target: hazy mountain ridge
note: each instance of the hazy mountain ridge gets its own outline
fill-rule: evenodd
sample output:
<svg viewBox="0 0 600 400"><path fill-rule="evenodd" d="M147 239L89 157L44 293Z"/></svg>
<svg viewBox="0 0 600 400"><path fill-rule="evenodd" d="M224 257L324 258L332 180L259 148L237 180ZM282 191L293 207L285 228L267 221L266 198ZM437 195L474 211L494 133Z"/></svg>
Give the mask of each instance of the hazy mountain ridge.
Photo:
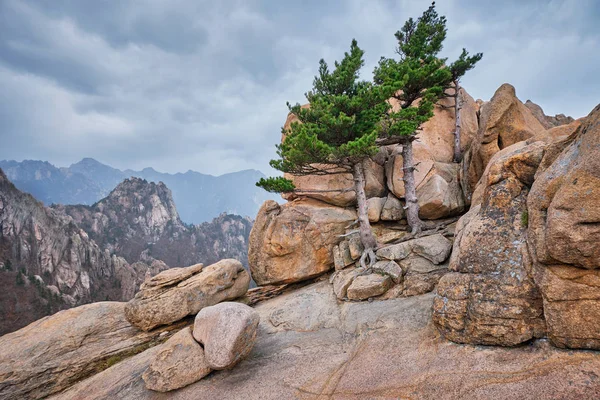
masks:
<svg viewBox="0 0 600 400"><path fill-rule="evenodd" d="M92 205L108 195L112 189L125 179L132 177L139 177L155 183L162 182L170 188L182 219L187 223L200 223L209 221L224 212L231 214L254 216L263 201L278 198L255 186L255 182L264 176L260 171L247 170L216 176L208 175L193 171L173 174L159 172L150 167L140 171L128 170L122 171L99 162L91 158L85 158L67 168L58 168L47 162L31 160L17 161L0 161L0 168L4 169L7 176L20 190L30 193L46 205L55 204L71 205L76 204Z"/></svg>

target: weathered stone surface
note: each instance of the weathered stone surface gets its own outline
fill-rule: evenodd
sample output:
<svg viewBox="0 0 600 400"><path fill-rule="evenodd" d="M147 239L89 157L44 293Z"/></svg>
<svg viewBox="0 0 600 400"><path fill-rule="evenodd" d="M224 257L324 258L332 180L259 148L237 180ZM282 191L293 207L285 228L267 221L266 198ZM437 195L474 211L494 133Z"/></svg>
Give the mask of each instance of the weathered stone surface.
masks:
<svg viewBox="0 0 600 400"><path fill-rule="evenodd" d="M345 227L356 219L355 211L332 206L319 201L306 199L292 202L281 206L273 201L265 202L259 212L250 235L249 262L252 276L258 285L296 282L317 276L331 269L334 263L332 252L333 248L340 240L339 235L345 234Z"/></svg>
<svg viewBox="0 0 600 400"><path fill-rule="evenodd" d="M0 337L0 399L39 399L62 390L93 373L106 367L114 360L139 352L146 346L157 340L161 332L145 333L135 328L125 319L124 310L125 303L111 302L99 302L62 311L34 322L19 330Z"/></svg>
<svg viewBox="0 0 600 400"><path fill-rule="evenodd" d="M453 273L445 275L439 282L434 307L433 321L448 339L462 343L513 346L544 334L544 328L541 296L527 271L528 257L525 241L526 221L523 216L527 213L526 200L537 166L541 160L544 146L540 141L524 147L517 144L507 150L490 165L481 181L485 186L481 203L473 206L459 221L449 268Z"/></svg>
<svg viewBox="0 0 600 400"><path fill-rule="evenodd" d="M387 185L390 191L398 198L404 198L405 194L404 183L403 178L404 174L403 169L403 163L401 153L401 148L399 145L386 163L386 169L385 173L387 178ZM414 173L415 179L415 184L418 189L432 168L436 160L432 149L425 144L416 140L413 144L413 157L415 163L419 163ZM420 136L425 134L421 132Z"/></svg>
<svg viewBox="0 0 600 400"><path fill-rule="evenodd" d="M375 197L367 199L367 213L369 222L374 223L379 222L380 218L383 207L386 202L387 198L385 197Z"/></svg>
<svg viewBox="0 0 600 400"><path fill-rule="evenodd" d="M195 314L203 308L223 301L237 298L242 296L247 292L251 278L238 260L226 259L203 268L197 265L188 268L195 272L190 276L188 269L181 269L173 273L165 271L164 278L157 277L148 281L143 288L125 307L125 315L132 324L147 331L157 326L168 324L179 320L188 315Z"/></svg>
<svg viewBox="0 0 600 400"><path fill-rule="evenodd" d="M555 145L555 151L548 151L542 163L545 169L538 172L527 201L528 209L528 244L533 260L533 275L544 297L544 311L548 328L548 336L553 343L562 347L600 349L600 229L600 105L590 113L576 133Z"/></svg>
<svg viewBox="0 0 600 400"><path fill-rule="evenodd" d="M200 381L169 394L170 398L176 400L232 399L271 400L302 398L362 399L366 398L461 399L510 399L521 398L556 399L586 399L600 397L600 384L595 376L600 368L600 353L585 351L565 351L554 348L545 341L537 341L514 348L461 346L445 341L430 323L433 294L384 301L362 302L338 302L328 282L321 282L258 304L256 309L261 316L258 339L253 352L234 369L214 372ZM164 395L148 391L140 376L157 352L153 348L84 381L55 398L60 399L162 399Z"/></svg>
<svg viewBox="0 0 600 400"><path fill-rule="evenodd" d="M508 84L503 84L496 92L490 101L484 104L480 110L480 121L477 136L465 158L468 171L465 183L467 193L472 193L493 155L502 149L529 138L545 131L545 129L527 107L517 98L514 87Z"/></svg>
<svg viewBox="0 0 600 400"><path fill-rule="evenodd" d="M249 354L256 341L256 335L260 317L256 311L245 304L230 302L225 302L202 309L195 318L193 336L196 341L204 345L205 359L209 367L216 370L228 369L234 366Z"/></svg>
<svg viewBox="0 0 600 400"><path fill-rule="evenodd" d="M560 126L567 125L573 122L575 120L571 117L563 114L558 114L554 116L546 116L542 108L538 105L530 100L527 100L524 105L527 107L542 125L545 129L549 129Z"/></svg>
<svg viewBox="0 0 600 400"><path fill-rule="evenodd" d="M195 341L192 335L191 327L187 327L177 333L166 342L157 353L147 369L142 376L147 388L154 391L165 392L181 388L197 381L209 374L211 370L206 361L203 348Z"/></svg>
<svg viewBox="0 0 600 400"><path fill-rule="evenodd" d="M405 213L402 202L391 193L389 193L387 197L381 212L380 219L383 221L398 221L404 218Z"/></svg>
<svg viewBox="0 0 600 400"><path fill-rule="evenodd" d="M337 298L341 300L347 298L347 291L352 282L357 275L365 270L361 268L350 268L345 270L334 273L331 279L333 286L333 290Z"/></svg>
<svg viewBox="0 0 600 400"><path fill-rule="evenodd" d="M435 264L429 260L420 256L412 255L400 261L400 265L404 270L415 273L424 274L448 268L448 264Z"/></svg>
<svg viewBox="0 0 600 400"><path fill-rule="evenodd" d="M391 285L392 281L389 275L382 275L374 273L373 274L361 275L354 278L347 290L347 298L353 300L364 300L381 295L387 291Z"/></svg>
<svg viewBox="0 0 600 400"><path fill-rule="evenodd" d="M401 282L403 275L403 271L401 267L394 261L385 260L383 261L379 261L373 265L373 271L380 274L384 275L388 275L392 280L396 284Z"/></svg>
<svg viewBox="0 0 600 400"><path fill-rule="evenodd" d="M460 165L455 163L442 163L436 162L417 190L417 197L420 208L419 215L422 219L427 219L431 220L458 215L464 211L465 207L465 203L462 190L460 185L459 174Z"/></svg>
<svg viewBox="0 0 600 400"><path fill-rule="evenodd" d="M423 257L429 260L435 264L441 264L447 259L451 252L453 243L440 234L433 234L435 235L426 236L410 241L411 246L414 253Z"/></svg>
<svg viewBox="0 0 600 400"><path fill-rule="evenodd" d="M337 245L333 247L333 251L334 265L336 270L340 270L354 264L354 260L353 260L351 255L348 241L344 240Z"/></svg>

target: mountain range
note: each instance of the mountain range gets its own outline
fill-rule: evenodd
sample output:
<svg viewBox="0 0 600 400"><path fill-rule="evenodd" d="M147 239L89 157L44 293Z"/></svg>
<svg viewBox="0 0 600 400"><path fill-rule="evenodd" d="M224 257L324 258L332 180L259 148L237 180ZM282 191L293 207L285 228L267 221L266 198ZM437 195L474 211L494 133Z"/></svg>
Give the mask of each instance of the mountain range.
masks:
<svg viewBox="0 0 600 400"><path fill-rule="evenodd" d="M19 190L29 193L47 205L55 204L70 205L78 204L92 205L105 197L122 181L131 177L138 177L154 183L163 182L171 191L181 219L187 223L196 224L209 221L223 213L254 217L263 201L278 198L255 186L255 182L265 176L258 170L247 170L216 176L208 175L193 171L173 174L159 172L150 167L139 171L117 169L91 158L85 158L71 166L59 168L46 161L26 160L20 162L9 160L0 161L0 166L8 178Z"/></svg>

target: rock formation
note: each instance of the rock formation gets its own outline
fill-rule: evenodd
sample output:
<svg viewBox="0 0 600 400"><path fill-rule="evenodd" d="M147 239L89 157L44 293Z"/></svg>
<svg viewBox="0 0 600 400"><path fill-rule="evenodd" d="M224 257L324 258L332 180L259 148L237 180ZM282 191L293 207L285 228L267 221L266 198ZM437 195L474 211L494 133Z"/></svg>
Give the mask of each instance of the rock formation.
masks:
<svg viewBox="0 0 600 400"><path fill-rule="evenodd" d="M528 243L533 262L533 276L543 296L544 302L544 312L550 340L559 347L600 349L600 270L600 105L590 113L575 133L563 141L555 144L547 150L542 163L545 167L538 169L527 203L528 211Z"/></svg>
<svg viewBox="0 0 600 400"><path fill-rule="evenodd" d="M534 397L548 399L597 398L600 393L600 385L595 377L600 366L600 355L594 352L564 352L541 341L514 348L459 346L442 338L431 323L432 294L407 298L368 302L338 302L329 282L323 281L260 303L255 308L260 316L256 345L248 357L231 370L216 371L193 384L169 393L170 399L251 399L272 400L302 398L407 398L425 399L490 398L506 399ZM147 350L79 383L56 396L56 400L128 398L132 400L158 398L147 389L141 376L165 345Z"/></svg>
<svg viewBox="0 0 600 400"><path fill-rule="evenodd" d="M0 257L4 266L0 271L1 280L0 303L0 334L12 331L26 325L30 322L53 312L93 301L118 300L132 294L143 280L147 272L156 273L168 267L163 263L129 265L126 260L100 248L91 238L68 217L57 211L45 207L31 196L17 190L0 169Z"/></svg>
<svg viewBox="0 0 600 400"><path fill-rule="evenodd" d="M134 298L128 302L125 308L125 315L132 324L143 330L148 331L158 326L172 323L190 315L196 314L205 307L214 305L222 301L239 298L247 292L250 281L250 276L239 261L231 259L225 259L206 267L200 264L185 268L170 269L146 280Z"/></svg>
<svg viewBox="0 0 600 400"><path fill-rule="evenodd" d="M138 178L131 178L123 181L105 198L92 205L58 206L53 207L72 217L75 223L86 232L99 246L123 257L130 263L147 260L148 258L160 260L172 267L195 264L201 262L207 264L216 262L223 258L237 258L247 266L247 240L252 224L251 219L233 215L223 214L211 222L207 222L200 225L186 225L181 221L170 191L162 182L157 184Z"/></svg>

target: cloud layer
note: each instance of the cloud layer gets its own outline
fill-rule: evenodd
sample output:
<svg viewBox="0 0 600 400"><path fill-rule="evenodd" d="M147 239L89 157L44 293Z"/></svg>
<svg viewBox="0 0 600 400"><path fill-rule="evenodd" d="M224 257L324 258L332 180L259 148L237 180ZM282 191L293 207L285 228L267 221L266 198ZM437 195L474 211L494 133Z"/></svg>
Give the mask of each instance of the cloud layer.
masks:
<svg viewBox="0 0 600 400"><path fill-rule="evenodd" d="M409 16L416 17L429 5L429 1L399 0L355 0L287 2L240 0L210 1L184 0L162 0L98 2L73 0L39 1L3 0L0 7L0 159L42 159L63 166L89 156L122 169L151 166L164 172L181 172L190 169L213 175L251 168L269 173L268 160L275 156L274 145L280 139L280 129L287 115L286 101L303 103L303 94L309 89L320 57L332 62L340 58L354 37L368 54L363 76L367 79L380 56L394 56L394 33ZM444 54L454 59L464 47L473 52L484 52L484 60L463 79L463 84L475 98L489 99L503 82L513 83L521 100L531 99L542 106L547 114L563 113L578 117L585 115L599 102L600 82L596 67L600 64L600 5L596 0L508 1L438 0L438 11L447 16L449 33Z"/></svg>

